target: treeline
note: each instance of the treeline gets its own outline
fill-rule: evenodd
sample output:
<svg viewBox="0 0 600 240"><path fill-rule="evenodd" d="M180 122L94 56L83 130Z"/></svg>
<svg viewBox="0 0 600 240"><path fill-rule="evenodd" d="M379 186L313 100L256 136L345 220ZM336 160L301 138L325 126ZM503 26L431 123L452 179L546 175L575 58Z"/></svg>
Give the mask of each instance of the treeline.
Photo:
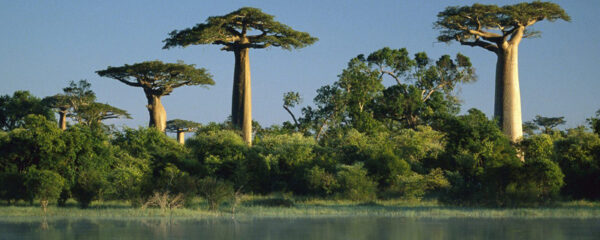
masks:
<svg viewBox="0 0 600 240"><path fill-rule="evenodd" d="M164 204L183 204L195 196L205 197L214 209L224 199L240 193L266 194L280 192L308 196L368 201L380 198L401 198L408 199L435 198L448 204L503 206L547 204L555 200L583 199L600 200L600 131L598 115L588 119L593 133L583 126L563 131L554 128L565 121L560 118L539 117L525 124L526 136L516 144L511 142L494 122L477 109L470 109L466 115L458 115L460 104L452 92L458 85L476 80L469 58L459 54L454 58L443 56L434 61L424 53L410 54L404 49L384 48L366 56L362 55L352 59L334 83L320 88L312 106L303 107L297 118L293 109L302 102L300 95L292 92L284 95L284 109L290 113L293 121L264 128L254 122L254 143L251 147L243 140L241 131L230 122L194 125L195 135L180 144L155 128L119 129L103 124L102 117L81 117L96 115L87 110L95 98L87 82L72 83L63 94L79 107L64 109L71 125L61 130L52 110L60 113L53 96L40 99L22 90L0 98L0 198L12 203L18 200L32 201L37 198L44 207L55 200L60 206L72 197L84 208L94 200L126 200L136 207L156 203L162 196Z"/></svg>

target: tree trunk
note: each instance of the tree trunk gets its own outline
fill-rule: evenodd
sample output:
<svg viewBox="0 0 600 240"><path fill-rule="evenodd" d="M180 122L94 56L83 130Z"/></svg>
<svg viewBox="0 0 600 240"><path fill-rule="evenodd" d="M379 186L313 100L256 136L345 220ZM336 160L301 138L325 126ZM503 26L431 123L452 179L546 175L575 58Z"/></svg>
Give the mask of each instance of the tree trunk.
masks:
<svg viewBox="0 0 600 240"><path fill-rule="evenodd" d="M518 70L518 45L506 44L506 43L498 50L498 60L496 74L495 108L494 112L504 133L507 135L512 142L518 141L523 135L522 128L521 105Z"/></svg>
<svg viewBox="0 0 600 240"><path fill-rule="evenodd" d="M235 58L234 83L232 98L232 122L235 127L242 130L244 140L248 145L252 145L252 130L251 97L251 77L250 73L249 50L248 48L243 48L234 50Z"/></svg>
<svg viewBox="0 0 600 240"><path fill-rule="evenodd" d="M180 144L184 145L182 144L185 144L185 140L184 137L185 131L181 130L178 130L177 133L177 140Z"/></svg>
<svg viewBox="0 0 600 240"><path fill-rule="evenodd" d="M60 111L59 114L59 126L61 130L65 131L66 129L66 116L67 112L65 111Z"/></svg>
<svg viewBox="0 0 600 240"><path fill-rule="evenodd" d="M150 94L147 91L146 95L148 102L147 108L148 108L150 120L149 118L149 127L154 127L159 130L159 131L164 132L166 127L166 112L163 105L162 104L159 96L154 95Z"/></svg>

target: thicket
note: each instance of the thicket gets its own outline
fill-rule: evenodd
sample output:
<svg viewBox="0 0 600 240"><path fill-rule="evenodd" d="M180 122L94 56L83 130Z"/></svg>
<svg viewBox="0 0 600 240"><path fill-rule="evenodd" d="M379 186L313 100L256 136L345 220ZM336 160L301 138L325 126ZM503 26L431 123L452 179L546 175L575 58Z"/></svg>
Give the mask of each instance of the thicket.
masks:
<svg viewBox="0 0 600 240"><path fill-rule="evenodd" d="M0 97L0 198L11 204L19 200L30 201L39 200L44 208L51 201L60 205L70 198L76 199L83 208L95 200L127 200L134 206L156 205L165 208L180 207L195 196L201 196L208 200L212 209L238 192L260 194L278 193L360 201L369 201L379 198L399 198L410 199L435 198L450 204L500 206L547 204L560 199L600 200L600 139L597 129L597 117L588 119L594 132L582 127L562 131L545 126L543 131L533 129L517 144L511 142L500 130L496 121L491 120L480 111L473 108L463 115L458 114L460 106L452 92L459 84L475 80L469 59L459 54L455 59L444 55L434 62L424 53L418 53L411 57L406 50L384 48L367 56L361 55L352 59L337 81L318 90L313 105L304 107L296 121L264 128L255 123L254 144L250 148L231 123L211 123L200 127L183 145L154 128L130 128L118 129L102 124L85 124L74 121L65 131L61 130L53 116L46 114L54 108L44 105L41 100L23 91ZM298 101L284 109L293 114Z"/></svg>

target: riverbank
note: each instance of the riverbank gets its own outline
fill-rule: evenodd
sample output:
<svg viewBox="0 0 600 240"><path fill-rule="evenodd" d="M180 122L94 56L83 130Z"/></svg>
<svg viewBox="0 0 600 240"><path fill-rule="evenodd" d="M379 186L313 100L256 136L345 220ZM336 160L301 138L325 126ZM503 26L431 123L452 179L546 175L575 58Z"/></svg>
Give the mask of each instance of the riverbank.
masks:
<svg viewBox="0 0 600 240"><path fill-rule="evenodd" d="M571 202L560 202L550 206L539 207L507 208L461 207L443 205L433 201L378 200L373 202L363 203L348 201L312 199L300 199L292 200L279 198L259 197L253 196L242 200L234 209L231 203L223 204L217 211L209 211L206 203L201 199L196 199L187 207L175 209L148 208L144 209L131 207L127 202L119 201L93 202L89 208L85 209L78 208L75 202L68 202L66 207L49 206L47 213L43 212L38 205L30 206L23 204L12 206L0 205L0 219L43 216L62 218L136 218L175 217L199 219L222 218L310 218L333 217L373 216L388 217L431 218L522 218L530 219L547 218L600 219L600 202L575 201Z"/></svg>

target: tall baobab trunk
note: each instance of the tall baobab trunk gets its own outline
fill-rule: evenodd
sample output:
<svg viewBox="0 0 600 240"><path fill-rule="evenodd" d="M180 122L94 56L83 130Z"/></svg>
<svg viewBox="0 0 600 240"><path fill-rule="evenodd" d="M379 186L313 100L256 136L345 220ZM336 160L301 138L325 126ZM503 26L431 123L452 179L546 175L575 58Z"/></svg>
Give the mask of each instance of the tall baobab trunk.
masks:
<svg viewBox="0 0 600 240"><path fill-rule="evenodd" d="M521 105L518 70L518 46L522 33L517 33L511 40L512 43L506 42L499 44L499 49L497 53L498 59L496 73L495 107L494 112L504 133L507 135L512 142L518 141L523 135L522 128Z"/></svg>
<svg viewBox="0 0 600 240"><path fill-rule="evenodd" d="M184 137L185 131L182 129L178 129L177 132L177 140L181 145L185 144L185 140Z"/></svg>
<svg viewBox="0 0 600 240"><path fill-rule="evenodd" d="M146 96L148 101L148 105L147 106L149 113L149 127L154 127L158 129L159 131L164 132L166 127L166 112L163 105L162 104L160 98L160 96L150 95L152 94L147 94Z"/></svg>
<svg viewBox="0 0 600 240"><path fill-rule="evenodd" d="M235 58L234 83L232 98L232 122L235 127L243 129L242 130L244 140L248 145L252 145L252 133L251 84L250 66L249 57L249 48L242 48L234 50Z"/></svg>
<svg viewBox="0 0 600 240"><path fill-rule="evenodd" d="M59 111L59 126L61 130L65 131L66 129L66 116L67 112L65 111Z"/></svg>

